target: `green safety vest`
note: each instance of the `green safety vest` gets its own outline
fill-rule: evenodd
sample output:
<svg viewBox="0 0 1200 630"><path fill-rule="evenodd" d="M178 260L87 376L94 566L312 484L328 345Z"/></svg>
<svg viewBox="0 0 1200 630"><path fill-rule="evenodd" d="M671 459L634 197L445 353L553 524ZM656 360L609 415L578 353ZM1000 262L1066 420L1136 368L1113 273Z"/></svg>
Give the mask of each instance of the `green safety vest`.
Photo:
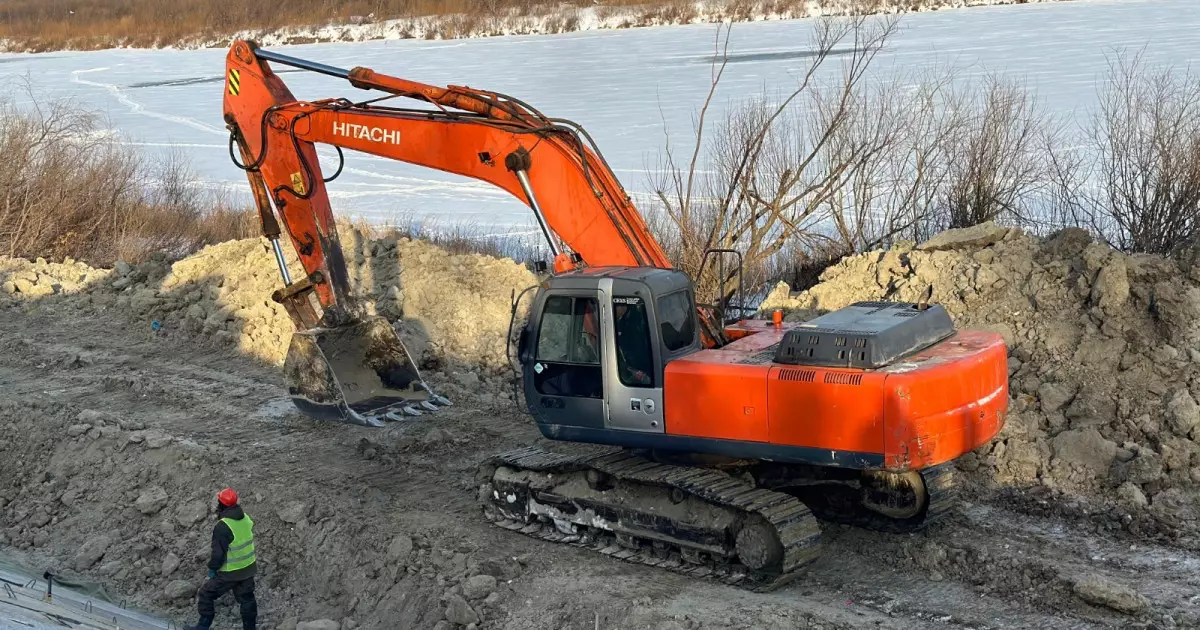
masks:
<svg viewBox="0 0 1200 630"><path fill-rule="evenodd" d="M232 572L249 566L255 563L255 549L253 533L253 522L247 514L240 521L227 518L219 519L230 528L234 537L228 548L224 564L220 567L219 572Z"/></svg>

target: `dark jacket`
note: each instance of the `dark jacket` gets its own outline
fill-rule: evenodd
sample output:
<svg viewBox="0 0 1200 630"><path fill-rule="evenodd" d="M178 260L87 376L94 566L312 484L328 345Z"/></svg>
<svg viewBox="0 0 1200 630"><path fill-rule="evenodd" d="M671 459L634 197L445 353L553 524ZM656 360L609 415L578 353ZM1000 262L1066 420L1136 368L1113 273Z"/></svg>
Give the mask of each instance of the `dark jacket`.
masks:
<svg viewBox="0 0 1200 630"><path fill-rule="evenodd" d="M211 556L207 567L213 571L218 571L224 563L227 551L234 537L230 528L219 519L214 528L211 546ZM256 571L257 562L247 567L226 573L218 573L218 577L230 581L239 581L254 576ZM218 514L218 518L228 518L234 520L241 520L245 515L243 509L238 505L222 507Z"/></svg>

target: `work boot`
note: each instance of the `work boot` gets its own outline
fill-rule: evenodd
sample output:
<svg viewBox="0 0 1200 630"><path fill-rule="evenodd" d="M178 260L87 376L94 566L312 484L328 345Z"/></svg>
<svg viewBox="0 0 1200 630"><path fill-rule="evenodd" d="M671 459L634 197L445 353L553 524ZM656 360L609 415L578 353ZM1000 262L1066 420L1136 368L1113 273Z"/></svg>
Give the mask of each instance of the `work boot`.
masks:
<svg viewBox="0 0 1200 630"><path fill-rule="evenodd" d="M200 617L199 622L195 625L185 626L183 630L209 630L213 621L213 617Z"/></svg>
<svg viewBox="0 0 1200 630"><path fill-rule="evenodd" d="M256 630L256 621L255 619L243 617L242 620L243 630Z"/></svg>

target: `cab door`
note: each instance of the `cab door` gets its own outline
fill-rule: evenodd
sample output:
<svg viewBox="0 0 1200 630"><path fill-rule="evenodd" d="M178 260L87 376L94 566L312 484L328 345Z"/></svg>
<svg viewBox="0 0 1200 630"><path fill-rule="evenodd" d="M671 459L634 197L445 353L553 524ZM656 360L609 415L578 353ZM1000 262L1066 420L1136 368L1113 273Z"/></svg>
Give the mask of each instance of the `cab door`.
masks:
<svg viewBox="0 0 1200 630"><path fill-rule="evenodd" d="M531 329L532 338L522 339L520 351L527 401L538 422L547 425L601 429L605 426L604 374L603 365L604 342L602 300L596 291L567 290L551 292L541 297L540 312Z"/></svg>
<svg viewBox="0 0 1200 630"><path fill-rule="evenodd" d="M604 393L607 404L607 427L614 430L664 433L661 360L654 334L654 316L650 292L644 289L633 291L614 291L611 278L600 281L601 310L604 314L602 334L604 349Z"/></svg>

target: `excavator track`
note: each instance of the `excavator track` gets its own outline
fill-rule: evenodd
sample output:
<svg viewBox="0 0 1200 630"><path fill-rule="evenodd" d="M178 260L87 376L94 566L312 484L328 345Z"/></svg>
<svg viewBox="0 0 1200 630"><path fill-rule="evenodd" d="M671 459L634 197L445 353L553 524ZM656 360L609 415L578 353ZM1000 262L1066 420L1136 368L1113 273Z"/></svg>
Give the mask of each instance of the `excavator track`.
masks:
<svg viewBox="0 0 1200 630"><path fill-rule="evenodd" d="M757 488L753 483L714 469L659 463L623 449L580 455L558 454L530 446L494 456L480 467L480 499L486 517L498 526L544 540L588 548L620 560L647 565L757 591L770 591L791 581L820 556L821 526L807 506L790 494Z"/></svg>

